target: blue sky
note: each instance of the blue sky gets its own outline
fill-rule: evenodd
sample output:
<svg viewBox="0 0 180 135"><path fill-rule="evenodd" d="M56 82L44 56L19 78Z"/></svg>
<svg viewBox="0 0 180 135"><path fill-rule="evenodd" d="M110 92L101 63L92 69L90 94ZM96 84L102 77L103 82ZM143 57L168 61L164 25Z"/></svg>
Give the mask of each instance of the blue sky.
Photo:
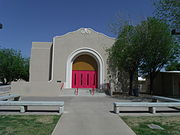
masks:
<svg viewBox="0 0 180 135"><path fill-rule="evenodd" d="M136 24L145 18L153 15L154 8L151 0L0 0L0 21L3 25L3 29L0 30L0 48L12 48L17 50L21 50L24 57L30 57L31 46L32 42L51 42L53 37L58 35L62 35L68 32L73 31L82 27L89 27L99 32L101 32L109 36L114 37L115 35L110 32L109 24L115 22L117 14L121 14L125 16L130 16L131 20Z"/></svg>

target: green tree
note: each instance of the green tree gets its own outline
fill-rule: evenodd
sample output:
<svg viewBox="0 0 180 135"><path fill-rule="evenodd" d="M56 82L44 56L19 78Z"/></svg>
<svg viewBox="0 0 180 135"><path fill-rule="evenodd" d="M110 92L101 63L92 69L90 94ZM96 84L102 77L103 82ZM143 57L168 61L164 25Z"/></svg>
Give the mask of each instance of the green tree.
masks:
<svg viewBox="0 0 180 135"><path fill-rule="evenodd" d="M137 71L138 67L140 53L138 44L134 44L136 43L136 31L134 27L135 26L129 25L125 25L124 27L123 25L121 32L120 31L117 39L114 45L109 50L109 59L111 62L111 66L116 67L119 71L123 70L127 72L129 75L129 95L132 95L132 86L135 72Z"/></svg>
<svg viewBox="0 0 180 135"><path fill-rule="evenodd" d="M12 49L0 49L0 81L4 84L8 84L12 81L19 79L23 79L27 78L27 69L26 69L28 65L27 65L26 61L21 55L20 51L16 51Z"/></svg>
<svg viewBox="0 0 180 135"><path fill-rule="evenodd" d="M164 21L170 25L172 27L170 28L179 29L180 27L180 1L178 0L158 0L154 2L155 6L155 16L160 19Z"/></svg>
<svg viewBox="0 0 180 135"><path fill-rule="evenodd" d="M180 63L177 61L171 63L164 69L167 71L180 71Z"/></svg>
<svg viewBox="0 0 180 135"><path fill-rule="evenodd" d="M141 60L139 68L141 73L150 77L150 93L154 92L153 91L153 81L156 75L164 66L166 64L170 61L174 60L178 54L178 48L177 44L175 44L173 37L170 32L170 30L167 24L162 22L161 20L153 18L149 18L145 21L144 21L139 25L137 27L139 39L139 43L140 43L143 49L143 50L141 53Z"/></svg>
<svg viewBox="0 0 180 135"><path fill-rule="evenodd" d="M25 58L24 61L24 73L22 79L27 80L25 81L29 81L29 69L30 63L29 65L30 59L29 58Z"/></svg>

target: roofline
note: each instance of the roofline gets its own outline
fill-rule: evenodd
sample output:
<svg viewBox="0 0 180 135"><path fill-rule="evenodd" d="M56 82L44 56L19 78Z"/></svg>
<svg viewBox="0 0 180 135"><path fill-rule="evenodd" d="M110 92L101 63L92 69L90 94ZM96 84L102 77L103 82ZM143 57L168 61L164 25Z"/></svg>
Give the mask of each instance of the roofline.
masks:
<svg viewBox="0 0 180 135"><path fill-rule="evenodd" d="M83 29L87 29L95 32L100 35L102 35L110 39L115 40L116 38L108 36L103 33L98 32L91 28L82 28L84 27L80 28L76 30L69 32L66 33L62 35L53 37L54 38L60 38L68 35L75 32Z"/></svg>

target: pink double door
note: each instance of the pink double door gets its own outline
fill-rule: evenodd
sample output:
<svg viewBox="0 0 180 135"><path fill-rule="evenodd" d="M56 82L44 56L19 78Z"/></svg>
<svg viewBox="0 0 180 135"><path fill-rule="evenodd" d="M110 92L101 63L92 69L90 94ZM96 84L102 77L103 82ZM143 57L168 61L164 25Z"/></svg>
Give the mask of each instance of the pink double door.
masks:
<svg viewBox="0 0 180 135"><path fill-rule="evenodd" d="M85 71L73 70L72 73L72 88L97 88L97 72L95 71Z"/></svg>

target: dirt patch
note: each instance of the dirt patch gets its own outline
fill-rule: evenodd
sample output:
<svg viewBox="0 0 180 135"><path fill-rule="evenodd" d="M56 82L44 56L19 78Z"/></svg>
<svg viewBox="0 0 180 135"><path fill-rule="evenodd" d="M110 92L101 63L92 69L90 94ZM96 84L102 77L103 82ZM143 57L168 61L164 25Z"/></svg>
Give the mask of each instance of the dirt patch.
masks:
<svg viewBox="0 0 180 135"><path fill-rule="evenodd" d="M53 116L50 116L46 117L48 116L43 116L42 118L42 115L39 119L38 117L36 121L42 123L47 123L45 124L53 123Z"/></svg>

